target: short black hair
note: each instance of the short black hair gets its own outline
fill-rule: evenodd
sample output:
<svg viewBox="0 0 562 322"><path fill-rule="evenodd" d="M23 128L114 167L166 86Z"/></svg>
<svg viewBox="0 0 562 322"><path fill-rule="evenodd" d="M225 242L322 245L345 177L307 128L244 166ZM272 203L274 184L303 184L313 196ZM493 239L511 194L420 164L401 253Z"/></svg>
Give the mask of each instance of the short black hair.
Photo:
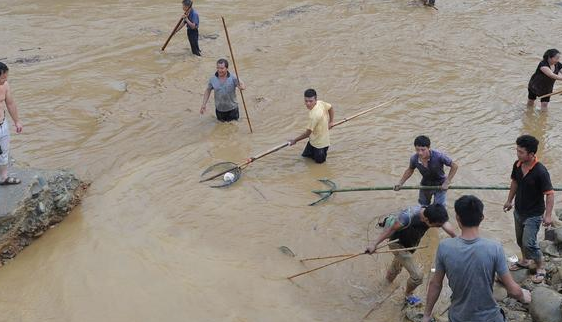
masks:
<svg viewBox="0 0 562 322"><path fill-rule="evenodd" d="M185 6L190 7L192 7L192 0L182 0L182 4Z"/></svg>
<svg viewBox="0 0 562 322"><path fill-rule="evenodd" d="M439 204L431 204L425 208L424 215L428 220L430 224L443 224L449 220L449 217L446 209L443 205Z"/></svg>
<svg viewBox="0 0 562 322"><path fill-rule="evenodd" d="M217 61L217 65L222 64L227 68L229 67L229 64L227 60L223 58L222 58L218 60Z"/></svg>
<svg viewBox="0 0 562 322"><path fill-rule="evenodd" d="M309 98L316 98L317 96L317 94L315 90L313 89L307 89L304 93L304 97Z"/></svg>
<svg viewBox="0 0 562 322"><path fill-rule="evenodd" d="M429 137L428 137L424 135L419 135L421 136L417 136L414 141L414 146L417 147L427 147L429 148L431 143Z"/></svg>
<svg viewBox="0 0 562 322"><path fill-rule="evenodd" d="M543 61L548 62L548 59L551 58L555 57L557 55L561 52L556 49L549 49L544 53L543 57Z"/></svg>
<svg viewBox="0 0 562 322"><path fill-rule="evenodd" d="M2 75L7 72L9 71L9 69L6 64L2 63L1 61L0 64L0 75Z"/></svg>
<svg viewBox="0 0 562 322"><path fill-rule="evenodd" d="M539 141L534 137L530 135L523 135L519 137L518 137L516 141L517 146L518 146L525 149L528 153L536 153L538 149Z"/></svg>
<svg viewBox="0 0 562 322"><path fill-rule="evenodd" d="M464 195L457 199L454 206L456 214L457 214L460 222L464 227L478 227L483 219L484 215L483 214L484 205L480 199L473 195Z"/></svg>

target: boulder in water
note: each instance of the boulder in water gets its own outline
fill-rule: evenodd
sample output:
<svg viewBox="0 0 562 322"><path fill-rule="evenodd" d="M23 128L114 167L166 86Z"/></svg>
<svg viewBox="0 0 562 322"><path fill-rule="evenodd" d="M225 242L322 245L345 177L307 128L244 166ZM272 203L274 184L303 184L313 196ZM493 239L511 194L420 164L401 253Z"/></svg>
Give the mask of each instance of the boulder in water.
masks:
<svg viewBox="0 0 562 322"><path fill-rule="evenodd" d="M5 186L0 186L0 265L13 257L36 238L55 224L63 220L73 207L78 204L88 185L78 179L71 172L64 170L48 171L50 170L20 169L10 168L10 175L21 179L21 183L17 185Z"/></svg>

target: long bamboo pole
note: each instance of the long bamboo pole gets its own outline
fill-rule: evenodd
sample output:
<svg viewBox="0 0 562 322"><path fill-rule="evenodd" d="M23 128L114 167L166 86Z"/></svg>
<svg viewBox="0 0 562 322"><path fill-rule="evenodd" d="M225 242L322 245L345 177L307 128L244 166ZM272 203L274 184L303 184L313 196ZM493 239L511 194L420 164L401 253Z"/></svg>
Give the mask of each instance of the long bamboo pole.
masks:
<svg viewBox="0 0 562 322"><path fill-rule="evenodd" d="M290 145L286 142L268 150L253 157L249 158L243 162L233 167L211 176L200 180L199 183L209 181L223 175L228 172L232 171L239 168L241 169L246 166L250 164L260 158L277 151ZM375 109L389 104L396 100L396 98L391 100L373 107L367 109L363 111L339 121L333 125L333 127L337 126L350 120L362 115Z"/></svg>
<svg viewBox="0 0 562 322"><path fill-rule="evenodd" d="M237 78L240 83L240 75L238 72L236 63L233 51L231 44L227 27L225 21L224 17L221 17L226 36L230 52L234 67ZM240 87L239 89L240 93L247 120L250 130L251 133L253 133L252 125L251 124L246 105L242 89Z"/></svg>
<svg viewBox="0 0 562 322"><path fill-rule="evenodd" d="M562 94L562 88L561 90L555 91L549 94L543 95L538 97L539 99L552 96L559 94Z"/></svg>
<svg viewBox="0 0 562 322"><path fill-rule="evenodd" d="M334 258L347 257L353 256L355 254L341 254L339 255L334 255L321 257L307 258L299 260L302 262L317 260L330 259ZM377 247L377 249L379 249L387 246L394 243L398 242L398 239L395 239Z"/></svg>
<svg viewBox="0 0 562 322"><path fill-rule="evenodd" d="M348 188L328 189L312 190L312 192L318 194L340 192L368 191L385 191L394 190L394 186L382 186L378 187L366 187ZM449 186L447 190L508 190L511 188L507 186ZM403 186L398 190L441 190L441 186ZM562 187L556 187L552 190L557 191L562 191Z"/></svg>
<svg viewBox="0 0 562 322"><path fill-rule="evenodd" d="M361 255L370 254L365 251L360 253L354 254L352 256L335 261L319 267L303 272L287 277L290 280L296 277L310 273L329 266L345 261L351 259L355 258ZM385 251L375 252L376 253L388 253L393 252L414 250L418 249L427 248L427 246L419 246L417 247L413 247L397 249L389 250Z"/></svg>
<svg viewBox="0 0 562 322"><path fill-rule="evenodd" d="M183 20L183 16L178 22L172 31L170 35L167 39L163 46L161 47L161 51L164 51L172 37L176 34L178 30L177 30L179 26ZM186 15L189 10L189 8L186 12L185 10L185 13Z"/></svg>

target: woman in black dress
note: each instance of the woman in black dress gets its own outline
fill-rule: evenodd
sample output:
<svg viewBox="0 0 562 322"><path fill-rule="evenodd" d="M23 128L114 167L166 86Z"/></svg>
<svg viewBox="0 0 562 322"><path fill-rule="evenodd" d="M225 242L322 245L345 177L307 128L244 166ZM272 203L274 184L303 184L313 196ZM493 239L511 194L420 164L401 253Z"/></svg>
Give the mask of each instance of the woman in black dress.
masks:
<svg viewBox="0 0 562 322"><path fill-rule="evenodd" d="M528 100L527 107L534 107L536 98L543 95L549 94L553 91L555 80L562 80L562 63L560 63L560 52L556 49L548 49L545 53L535 72L530 79L528 86ZM541 98L541 109L547 108L551 97Z"/></svg>

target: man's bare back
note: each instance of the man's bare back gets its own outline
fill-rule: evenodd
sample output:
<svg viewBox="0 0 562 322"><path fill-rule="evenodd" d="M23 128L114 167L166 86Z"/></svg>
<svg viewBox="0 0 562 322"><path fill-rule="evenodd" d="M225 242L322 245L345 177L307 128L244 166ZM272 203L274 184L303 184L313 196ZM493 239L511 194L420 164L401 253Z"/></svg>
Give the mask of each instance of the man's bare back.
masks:
<svg viewBox="0 0 562 322"><path fill-rule="evenodd" d="M8 176L8 166L10 162L10 130L9 132L10 125L7 121L6 110L9 114L16 129L16 133L21 133L23 128L19 119L17 106L11 94L8 82L8 68L4 63L0 62L0 185L12 185L22 183L19 178Z"/></svg>

